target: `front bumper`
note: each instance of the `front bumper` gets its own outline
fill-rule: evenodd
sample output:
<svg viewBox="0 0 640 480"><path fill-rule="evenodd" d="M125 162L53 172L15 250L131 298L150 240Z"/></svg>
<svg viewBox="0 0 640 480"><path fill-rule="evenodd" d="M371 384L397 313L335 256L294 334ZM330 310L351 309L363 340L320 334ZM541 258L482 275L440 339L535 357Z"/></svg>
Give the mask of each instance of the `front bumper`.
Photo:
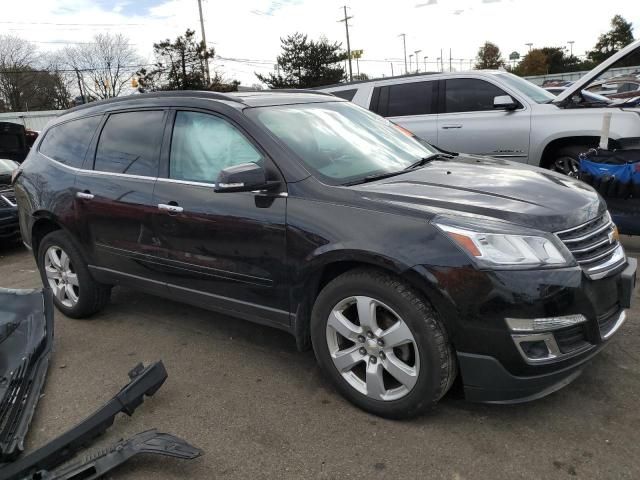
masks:
<svg viewBox="0 0 640 480"><path fill-rule="evenodd" d="M637 261L629 257L625 266L615 273L599 280L589 280L579 267L553 270L485 272L471 269L451 268L424 268L421 274L437 281L438 295L429 292L448 329L457 354L466 398L472 401L512 403L536 399L558 390L578 377L587 363L604 348L624 322L635 286ZM587 321L578 325L550 332L557 354L542 362L528 360L517 344L517 336L507 328L505 318L542 318L578 314L586 317Z"/></svg>

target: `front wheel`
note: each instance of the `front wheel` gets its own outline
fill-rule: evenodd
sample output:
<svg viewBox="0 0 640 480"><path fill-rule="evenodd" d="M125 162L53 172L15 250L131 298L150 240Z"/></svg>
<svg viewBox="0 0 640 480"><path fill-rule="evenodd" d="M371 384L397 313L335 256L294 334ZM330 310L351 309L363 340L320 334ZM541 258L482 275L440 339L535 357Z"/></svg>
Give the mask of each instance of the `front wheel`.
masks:
<svg viewBox="0 0 640 480"><path fill-rule="evenodd" d="M590 147L584 146L568 146L559 149L555 154L553 159L549 167L550 170L575 178L579 178L580 157L579 159L581 153L586 153Z"/></svg>
<svg viewBox="0 0 640 480"><path fill-rule="evenodd" d="M96 282L91 275L85 262L77 248L65 233L59 230L46 235L41 241L38 249L37 262L43 282L47 286L52 289L55 306L68 317L79 318L87 317L99 311L108 303L110 295L110 286Z"/></svg>
<svg viewBox="0 0 640 480"><path fill-rule="evenodd" d="M311 330L313 347L320 366L341 393L354 404L367 411L386 418L408 418L424 412L434 405L449 389L457 373L455 357L445 331L432 307L407 285L392 275L373 269L360 269L345 273L328 284L320 293L313 308Z"/></svg>

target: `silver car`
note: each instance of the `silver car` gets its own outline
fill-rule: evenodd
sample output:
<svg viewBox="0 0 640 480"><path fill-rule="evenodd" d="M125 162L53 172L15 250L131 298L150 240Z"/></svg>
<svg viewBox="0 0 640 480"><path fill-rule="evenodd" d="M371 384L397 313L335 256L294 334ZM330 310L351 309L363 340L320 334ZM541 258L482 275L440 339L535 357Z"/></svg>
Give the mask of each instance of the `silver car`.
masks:
<svg viewBox="0 0 640 480"><path fill-rule="evenodd" d="M502 157L551 169L573 175L577 173L579 154L599 144L605 111L612 113L609 141L609 148L640 148L640 109L628 102L612 101L584 90L620 59L628 63L635 58L640 65L640 41L636 41L606 61L556 96L526 80L507 72L486 70L463 72L422 74L337 85L320 89L379 113L443 150Z"/></svg>

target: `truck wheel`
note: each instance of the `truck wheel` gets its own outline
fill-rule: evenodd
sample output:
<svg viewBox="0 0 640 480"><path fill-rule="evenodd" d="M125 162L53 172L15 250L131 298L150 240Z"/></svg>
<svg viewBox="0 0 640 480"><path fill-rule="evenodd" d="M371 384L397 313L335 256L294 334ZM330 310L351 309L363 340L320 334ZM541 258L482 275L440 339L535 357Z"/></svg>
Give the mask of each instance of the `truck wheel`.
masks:
<svg viewBox="0 0 640 480"><path fill-rule="evenodd" d="M590 147L586 146L580 146L577 145L573 146L569 146L558 149L555 154L554 157L549 166L550 170L567 175L572 177L577 178L579 174L579 155L588 151Z"/></svg>
<svg viewBox="0 0 640 480"><path fill-rule="evenodd" d="M76 247L64 232L57 230L46 235L40 243L37 256L37 263L44 285L52 288L55 306L67 316L73 318L85 318L101 310L109 301L111 287L97 282L92 277L84 260Z"/></svg>
<svg viewBox="0 0 640 480"><path fill-rule="evenodd" d="M396 419L413 417L428 410L449 390L457 374L456 358L444 328L432 307L408 285L392 275L373 269L358 269L346 273L333 280L321 291L314 305L311 318L311 334L314 351L319 365L335 386L347 399L364 410L383 417Z"/></svg>

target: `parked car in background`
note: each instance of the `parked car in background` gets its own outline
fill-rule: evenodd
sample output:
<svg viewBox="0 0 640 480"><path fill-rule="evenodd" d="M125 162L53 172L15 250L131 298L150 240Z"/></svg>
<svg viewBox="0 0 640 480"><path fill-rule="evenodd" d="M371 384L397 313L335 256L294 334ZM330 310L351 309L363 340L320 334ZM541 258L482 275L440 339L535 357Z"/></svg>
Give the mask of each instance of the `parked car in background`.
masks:
<svg viewBox="0 0 640 480"><path fill-rule="evenodd" d="M586 90L593 93L605 96L605 97L613 99L623 99L639 97L640 95L640 79L635 76L628 76L624 77L617 77L596 82L590 85Z"/></svg>
<svg viewBox="0 0 640 480"><path fill-rule="evenodd" d="M37 141L15 180L23 239L33 250L43 282L54 290L56 307L70 317L85 318L107 305L112 285L123 285L282 329L294 335L300 349L312 346L322 369L343 395L363 409L390 418L410 417L426 410L447 392L459 373L468 400L514 402L536 399L560 388L578 376L587 363L623 325L635 283L636 261L626 256L602 199L590 186L566 176L501 159L445 154L381 117L335 96L320 93L264 91L232 94L192 92L170 92L122 97L71 109L52 122Z"/></svg>
<svg viewBox="0 0 640 480"><path fill-rule="evenodd" d="M0 122L0 158L8 159L20 162L25 159L29 151L29 147L27 143L26 131L24 126L19 124L8 122Z"/></svg>
<svg viewBox="0 0 640 480"><path fill-rule="evenodd" d="M551 93L515 75L501 71L477 71L412 75L335 85L319 89L348 99L385 117L406 128L430 143L448 151L472 153L510 159L573 175L577 175L579 154L598 145L604 112L613 113L610 135L610 148L631 148L640 146L640 109L630 108L619 102L614 103L604 97L583 92L597 76L607 70L619 59L640 59L637 51L640 41L636 41L555 96Z"/></svg>
<svg viewBox="0 0 640 480"><path fill-rule="evenodd" d="M13 160L3 159L0 158L0 243L14 242L20 240L20 233L18 221L18 213L14 191L11 185L12 177L13 173L18 169L19 164Z"/></svg>

